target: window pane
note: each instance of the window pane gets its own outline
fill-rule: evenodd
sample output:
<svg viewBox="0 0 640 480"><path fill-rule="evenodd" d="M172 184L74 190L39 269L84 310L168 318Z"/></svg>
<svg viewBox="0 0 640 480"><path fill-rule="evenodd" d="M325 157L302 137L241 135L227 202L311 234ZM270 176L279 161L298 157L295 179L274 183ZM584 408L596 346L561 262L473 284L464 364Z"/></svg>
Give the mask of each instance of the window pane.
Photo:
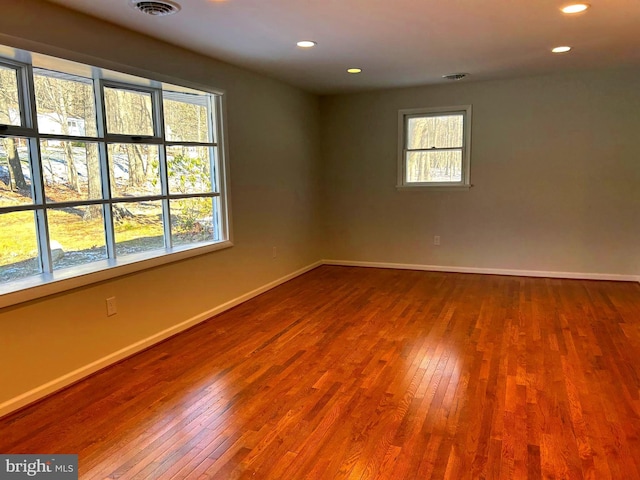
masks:
<svg viewBox="0 0 640 480"><path fill-rule="evenodd" d="M408 152L406 159L406 182L462 182L462 150L453 150L451 151L423 152Z"/></svg>
<svg viewBox="0 0 640 480"><path fill-rule="evenodd" d="M170 201L171 219L172 241L174 246L204 242L209 242L214 240L214 214L213 203L217 201L217 198L212 198L205 197L201 198L190 198Z"/></svg>
<svg viewBox="0 0 640 480"><path fill-rule="evenodd" d="M15 69L3 66L0 66L0 124L18 126L22 124L21 120L18 87L17 71Z"/></svg>
<svg viewBox="0 0 640 480"><path fill-rule="evenodd" d="M152 105L152 98L150 93L141 92L104 87L107 133L115 134L148 136L154 136Z"/></svg>
<svg viewBox="0 0 640 480"><path fill-rule="evenodd" d="M164 237L162 207L160 201L150 202L125 202L113 204L114 227L116 246L116 252L118 256L123 256L158 249L164 248Z"/></svg>
<svg viewBox="0 0 640 480"><path fill-rule="evenodd" d="M102 207L98 205L69 208L53 208L48 210L48 221L50 236L50 244L54 269L82 265L107 258L105 243L104 225Z"/></svg>
<svg viewBox="0 0 640 480"><path fill-rule="evenodd" d="M0 282L5 282L37 274L41 271L39 261L34 211L0 214Z"/></svg>
<svg viewBox="0 0 640 480"><path fill-rule="evenodd" d="M157 195L161 194L161 189L159 169L159 147L154 145L130 144L109 144L108 150L111 180L111 187L112 197Z"/></svg>
<svg viewBox="0 0 640 480"><path fill-rule="evenodd" d="M212 184L210 164L211 162L210 153L213 148L209 147L175 146L167 147L167 163L169 179L169 192L173 194L197 193L212 192Z"/></svg>
<svg viewBox="0 0 640 480"><path fill-rule="evenodd" d="M77 77L62 73L43 70L34 69L34 80L36 100L38 129L40 133L53 134L58 134L74 136L97 136L95 102L92 83L85 81L79 81Z"/></svg>
<svg viewBox="0 0 640 480"><path fill-rule="evenodd" d="M41 155L46 197L49 202L56 202L79 201L91 199L101 199L102 195L100 163L97 143L87 142L75 142L52 140L41 140Z"/></svg>
<svg viewBox="0 0 640 480"><path fill-rule="evenodd" d="M202 142L212 142L209 132L209 121L210 115L208 111L208 98L205 96L172 92L164 92L163 96L164 100L163 105L165 124L165 135L168 141Z"/></svg>
<svg viewBox="0 0 640 480"><path fill-rule="evenodd" d="M408 119L407 134L407 149L449 148L463 147L463 123L464 115L460 114L453 114L451 115L446 115L415 117Z"/></svg>
<svg viewBox="0 0 640 480"><path fill-rule="evenodd" d="M29 161L29 151L27 139L22 138L7 137L0 139L0 207L13 206L33 203L31 187L31 173Z"/></svg>

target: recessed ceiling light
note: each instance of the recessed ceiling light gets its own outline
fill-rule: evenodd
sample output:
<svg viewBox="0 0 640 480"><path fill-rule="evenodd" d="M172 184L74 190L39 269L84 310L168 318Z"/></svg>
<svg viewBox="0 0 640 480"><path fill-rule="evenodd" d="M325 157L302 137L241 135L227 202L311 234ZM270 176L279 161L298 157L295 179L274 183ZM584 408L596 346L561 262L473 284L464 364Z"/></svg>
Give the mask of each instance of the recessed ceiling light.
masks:
<svg viewBox="0 0 640 480"><path fill-rule="evenodd" d="M347 69L347 72L351 74L358 74L362 72L362 69L360 68L351 68Z"/></svg>
<svg viewBox="0 0 640 480"><path fill-rule="evenodd" d="M310 48L315 46L318 44L314 41L306 40L302 41L297 42L297 46L303 48Z"/></svg>
<svg viewBox="0 0 640 480"><path fill-rule="evenodd" d="M572 14L584 12L586 10L590 7L590 5L585 3L576 3L578 4L574 4L568 5L566 6L561 9L562 12L568 14Z"/></svg>
<svg viewBox="0 0 640 480"><path fill-rule="evenodd" d="M555 53L565 53L570 51L572 47L568 46L560 46L552 49L552 52Z"/></svg>

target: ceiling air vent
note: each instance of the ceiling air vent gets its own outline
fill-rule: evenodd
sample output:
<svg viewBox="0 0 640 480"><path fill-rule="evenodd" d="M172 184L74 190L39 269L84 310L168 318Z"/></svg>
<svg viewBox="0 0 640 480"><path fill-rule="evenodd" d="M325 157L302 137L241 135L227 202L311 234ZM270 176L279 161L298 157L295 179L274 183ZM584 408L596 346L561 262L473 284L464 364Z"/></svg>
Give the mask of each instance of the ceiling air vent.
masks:
<svg viewBox="0 0 640 480"><path fill-rule="evenodd" d="M468 76L468 74L466 73L455 73L451 74L443 75L442 79L443 78L449 80L453 80L457 81L462 79Z"/></svg>
<svg viewBox="0 0 640 480"><path fill-rule="evenodd" d="M176 13L180 10L180 6L176 3L165 0L142 1L133 0L130 2L132 7L144 13L154 16L167 16Z"/></svg>

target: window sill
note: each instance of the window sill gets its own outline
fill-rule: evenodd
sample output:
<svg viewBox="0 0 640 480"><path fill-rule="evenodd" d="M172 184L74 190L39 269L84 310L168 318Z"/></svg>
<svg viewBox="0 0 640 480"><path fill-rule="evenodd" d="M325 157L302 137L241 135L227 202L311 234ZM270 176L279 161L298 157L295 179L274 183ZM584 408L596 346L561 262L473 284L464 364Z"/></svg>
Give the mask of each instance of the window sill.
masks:
<svg viewBox="0 0 640 480"><path fill-rule="evenodd" d="M399 191L467 191L474 186L470 184L464 185L424 185L420 184L411 186L407 185L397 185L396 188Z"/></svg>
<svg viewBox="0 0 640 480"><path fill-rule="evenodd" d="M0 309L6 307L84 286L189 258L228 248L234 245L229 241L224 241L198 246L189 246L177 247L170 250L161 250L128 256L119 260L105 260L91 263L83 266L67 268L50 274L42 274L14 281L0 286Z"/></svg>

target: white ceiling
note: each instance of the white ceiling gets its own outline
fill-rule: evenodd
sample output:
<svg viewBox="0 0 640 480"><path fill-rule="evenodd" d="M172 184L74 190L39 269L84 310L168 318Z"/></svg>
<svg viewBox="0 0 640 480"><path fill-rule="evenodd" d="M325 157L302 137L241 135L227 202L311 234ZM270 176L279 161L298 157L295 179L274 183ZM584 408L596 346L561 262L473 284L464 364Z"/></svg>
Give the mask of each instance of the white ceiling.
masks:
<svg viewBox="0 0 640 480"><path fill-rule="evenodd" d="M329 93L442 82L442 75L455 72L467 72L472 75L464 81L536 74L565 69L570 70L621 65L640 65L640 0L591 0L592 9L571 17L559 11L571 0L228 0L177 0L183 8L178 14L165 17L154 17L133 10L128 0L50 0L62 5L195 51L264 73L316 93ZM550 54L550 48L568 44L574 49L568 54ZM294 44L303 39L315 40L319 44L311 49L301 49ZM363 74L351 75L346 73L347 67L362 67Z"/></svg>

